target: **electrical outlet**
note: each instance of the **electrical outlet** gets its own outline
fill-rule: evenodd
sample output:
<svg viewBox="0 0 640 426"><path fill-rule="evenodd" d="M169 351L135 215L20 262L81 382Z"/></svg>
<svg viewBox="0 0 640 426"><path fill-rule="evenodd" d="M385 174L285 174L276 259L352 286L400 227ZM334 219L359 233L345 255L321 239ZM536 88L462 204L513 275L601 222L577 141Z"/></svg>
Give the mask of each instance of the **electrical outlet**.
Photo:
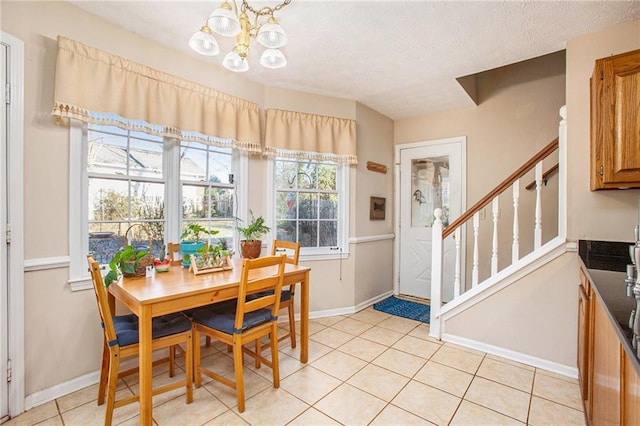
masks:
<svg viewBox="0 0 640 426"><path fill-rule="evenodd" d="M479 219L481 220L485 220L486 218L486 208L484 208L480 210L479 215Z"/></svg>

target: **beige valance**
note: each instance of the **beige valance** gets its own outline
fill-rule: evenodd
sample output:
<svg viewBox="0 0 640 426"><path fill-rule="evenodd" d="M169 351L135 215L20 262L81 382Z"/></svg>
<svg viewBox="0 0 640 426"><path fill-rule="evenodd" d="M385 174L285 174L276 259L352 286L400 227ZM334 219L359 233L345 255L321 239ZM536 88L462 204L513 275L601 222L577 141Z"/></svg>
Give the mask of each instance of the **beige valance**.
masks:
<svg viewBox="0 0 640 426"><path fill-rule="evenodd" d="M105 52L59 35L55 82L53 115L62 118L75 118L85 122L116 126L166 136L253 151L260 151L260 118L258 105Z"/></svg>
<svg viewBox="0 0 640 426"><path fill-rule="evenodd" d="M273 109L266 109L265 114L265 150L266 154L303 159L311 159L321 161L332 161L350 164L357 164L356 137L356 124L355 120L346 119Z"/></svg>

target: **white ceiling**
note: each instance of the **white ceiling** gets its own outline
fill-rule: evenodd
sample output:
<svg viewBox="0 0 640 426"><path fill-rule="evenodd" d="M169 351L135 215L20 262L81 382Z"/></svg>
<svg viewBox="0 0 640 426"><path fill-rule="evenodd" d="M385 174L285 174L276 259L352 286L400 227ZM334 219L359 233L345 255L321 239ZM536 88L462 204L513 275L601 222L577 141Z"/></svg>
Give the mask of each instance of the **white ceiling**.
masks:
<svg viewBox="0 0 640 426"><path fill-rule="evenodd" d="M288 67L278 70L263 69L258 62L261 49L253 40L249 58L251 67L246 78L267 85L355 100L393 119L471 106L472 102L455 79L565 49L566 40L623 22L640 19L640 1L336 1L292 0L277 16L290 41L283 50L288 60ZM219 4L221 0L199 1L71 1L77 6L129 30L191 55L199 56L188 48L189 37L203 25L207 17ZM201 59L220 68L223 55L233 47L233 39L216 36L221 49L220 56ZM249 1L252 6L274 5L276 1Z"/></svg>

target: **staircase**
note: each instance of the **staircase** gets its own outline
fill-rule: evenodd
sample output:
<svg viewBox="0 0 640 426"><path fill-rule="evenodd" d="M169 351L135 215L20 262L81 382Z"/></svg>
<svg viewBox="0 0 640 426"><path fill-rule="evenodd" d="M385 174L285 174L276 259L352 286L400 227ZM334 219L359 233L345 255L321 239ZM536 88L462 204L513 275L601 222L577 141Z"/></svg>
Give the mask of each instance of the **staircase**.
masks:
<svg viewBox="0 0 640 426"><path fill-rule="evenodd" d="M432 244L431 299L430 336L449 341L446 327L448 322L464 311L478 304L561 255L572 247L566 242L566 166L567 162L566 141L566 105L560 109L559 136L515 171L450 225L443 229L442 211L436 208ZM480 228L481 216L485 217L490 229ZM532 223L521 226L520 217L530 218ZM453 294L453 299L444 301L443 294ZM450 254L445 252L445 247L455 247ZM557 177L557 181L550 185L546 184ZM531 189L536 193L521 194ZM525 203L522 195L530 196ZM557 188L557 194L548 192Z"/></svg>

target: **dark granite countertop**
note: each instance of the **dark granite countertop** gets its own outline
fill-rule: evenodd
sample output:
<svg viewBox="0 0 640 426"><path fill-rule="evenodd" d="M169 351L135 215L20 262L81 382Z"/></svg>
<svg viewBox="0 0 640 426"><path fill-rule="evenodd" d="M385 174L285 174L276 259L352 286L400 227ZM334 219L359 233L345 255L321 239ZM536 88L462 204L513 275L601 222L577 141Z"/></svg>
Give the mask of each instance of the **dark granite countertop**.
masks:
<svg viewBox="0 0 640 426"><path fill-rule="evenodd" d="M628 249L632 242L589 241L579 240L579 257L586 269L587 275L596 293L603 304L625 351L632 362L638 375L640 375L640 361L631 343L632 330L629 326L629 318L632 310L636 305L635 299L626 295L626 265L631 262ZM611 256L606 255L611 252Z"/></svg>

